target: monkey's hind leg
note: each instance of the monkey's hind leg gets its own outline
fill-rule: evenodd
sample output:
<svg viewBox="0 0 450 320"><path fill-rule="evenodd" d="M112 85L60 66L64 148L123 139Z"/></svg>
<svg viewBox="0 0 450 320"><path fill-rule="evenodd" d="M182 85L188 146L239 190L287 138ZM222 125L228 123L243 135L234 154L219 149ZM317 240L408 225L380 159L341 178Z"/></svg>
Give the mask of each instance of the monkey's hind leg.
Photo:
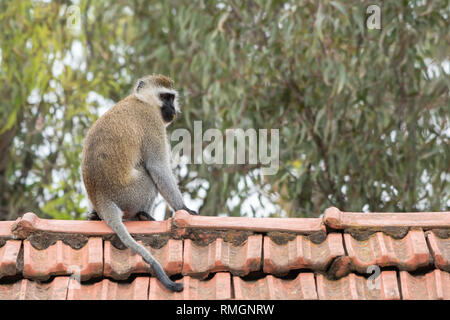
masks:
<svg viewBox="0 0 450 320"><path fill-rule="evenodd" d="M183 283L175 283L169 278L157 260L141 245L134 240L126 228L122 221L122 212L116 204L112 202L107 202L98 206L98 211L102 213L103 219L110 228L116 233L123 244L142 256L145 261L149 263L157 278L167 289L178 292L183 290Z"/></svg>

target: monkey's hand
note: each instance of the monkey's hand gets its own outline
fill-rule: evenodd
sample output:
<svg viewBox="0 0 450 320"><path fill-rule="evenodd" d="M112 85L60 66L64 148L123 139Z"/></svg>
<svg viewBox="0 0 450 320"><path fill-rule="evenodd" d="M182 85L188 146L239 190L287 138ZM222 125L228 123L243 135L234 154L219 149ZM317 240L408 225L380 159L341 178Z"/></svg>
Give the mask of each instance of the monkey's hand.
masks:
<svg viewBox="0 0 450 320"><path fill-rule="evenodd" d="M198 215L198 214L197 212L190 209L185 206L181 209L187 211L189 214L194 215Z"/></svg>
<svg viewBox="0 0 450 320"><path fill-rule="evenodd" d="M101 220L101 219L96 211L93 211L87 215L86 220L98 221Z"/></svg>

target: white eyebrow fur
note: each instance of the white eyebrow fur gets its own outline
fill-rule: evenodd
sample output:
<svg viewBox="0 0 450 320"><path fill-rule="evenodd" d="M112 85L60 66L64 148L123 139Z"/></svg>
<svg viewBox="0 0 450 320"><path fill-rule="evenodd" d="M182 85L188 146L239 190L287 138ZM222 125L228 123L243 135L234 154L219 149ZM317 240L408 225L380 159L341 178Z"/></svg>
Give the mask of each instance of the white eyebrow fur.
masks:
<svg viewBox="0 0 450 320"><path fill-rule="evenodd" d="M178 101L178 93L176 90L170 89L163 87L156 87L152 86L147 88L146 87L136 90L139 84L139 80L138 83L135 87L134 92L134 96L140 101L152 104L156 104L162 107L162 102L159 97L159 94L164 93L169 93L175 96L174 103L175 111L180 112Z"/></svg>

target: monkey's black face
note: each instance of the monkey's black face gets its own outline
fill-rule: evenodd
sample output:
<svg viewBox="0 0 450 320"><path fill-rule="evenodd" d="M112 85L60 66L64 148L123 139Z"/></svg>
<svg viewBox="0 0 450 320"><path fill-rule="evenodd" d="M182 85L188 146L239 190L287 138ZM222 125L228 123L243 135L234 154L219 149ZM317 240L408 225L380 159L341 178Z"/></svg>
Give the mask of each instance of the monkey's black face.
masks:
<svg viewBox="0 0 450 320"><path fill-rule="evenodd" d="M171 122L175 118L176 112L175 106L174 105L175 95L171 93L162 93L161 95L160 93L160 98L163 104L161 108L162 116L164 121L167 123Z"/></svg>

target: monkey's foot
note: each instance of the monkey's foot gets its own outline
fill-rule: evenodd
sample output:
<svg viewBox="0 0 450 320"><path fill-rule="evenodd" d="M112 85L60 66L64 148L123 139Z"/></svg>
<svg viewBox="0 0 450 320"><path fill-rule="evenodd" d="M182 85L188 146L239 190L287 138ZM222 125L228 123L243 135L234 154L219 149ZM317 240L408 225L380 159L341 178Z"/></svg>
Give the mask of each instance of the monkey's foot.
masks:
<svg viewBox="0 0 450 320"><path fill-rule="evenodd" d="M141 211L136 214L136 215L139 220L150 221L155 221L155 220L149 213L142 211Z"/></svg>
<svg viewBox="0 0 450 320"><path fill-rule="evenodd" d="M97 221L101 220L101 219L96 211L93 211L87 215L86 219L89 220Z"/></svg>

